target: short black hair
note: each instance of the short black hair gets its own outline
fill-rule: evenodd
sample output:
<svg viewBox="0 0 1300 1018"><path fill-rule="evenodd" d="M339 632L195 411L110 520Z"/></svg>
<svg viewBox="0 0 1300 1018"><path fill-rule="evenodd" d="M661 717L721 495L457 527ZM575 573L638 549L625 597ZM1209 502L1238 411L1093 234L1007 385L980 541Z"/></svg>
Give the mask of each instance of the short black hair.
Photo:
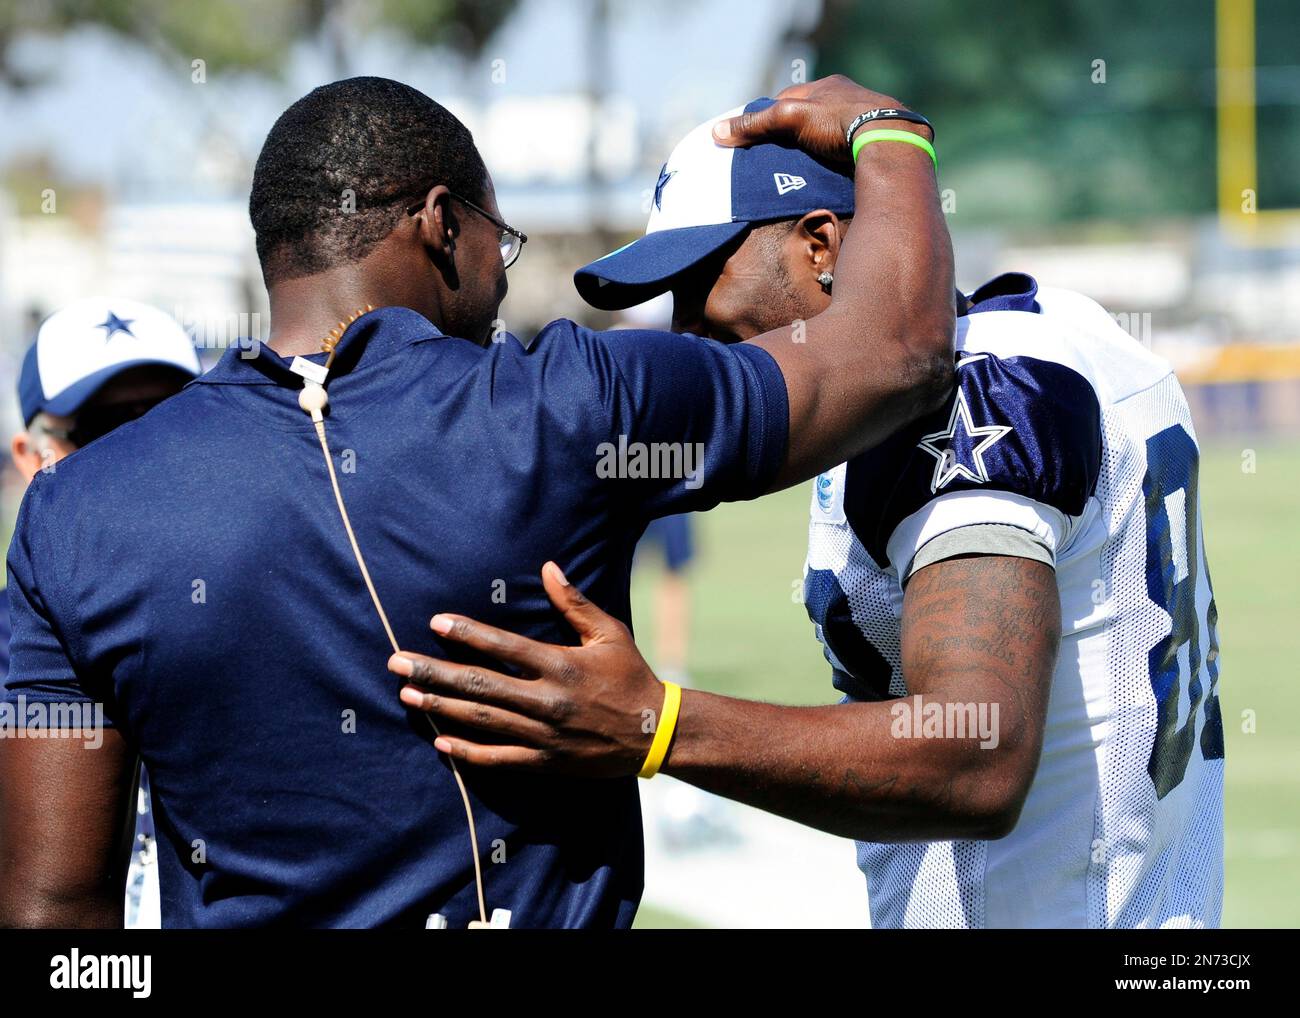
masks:
<svg viewBox="0 0 1300 1018"><path fill-rule="evenodd" d="M278 119L267 136L256 163L248 208L266 283L307 275L363 258L397 224L406 207L438 182L474 202L483 198L487 171L467 127L441 105L412 87L382 77L355 77L318 87L288 108Z"/></svg>

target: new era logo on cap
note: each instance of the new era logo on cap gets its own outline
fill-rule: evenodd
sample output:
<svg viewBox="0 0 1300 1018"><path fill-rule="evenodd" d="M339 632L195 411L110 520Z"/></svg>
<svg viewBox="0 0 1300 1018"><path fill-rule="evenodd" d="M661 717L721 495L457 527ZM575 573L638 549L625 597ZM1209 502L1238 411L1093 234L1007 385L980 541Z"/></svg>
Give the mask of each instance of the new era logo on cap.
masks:
<svg viewBox="0 0 1300 1018"><path fill-rule="evenodd" d="M136 366L155 365L175 368L195 377L202 371L191 338L171 316L147 304L128 299L99 297L79 300L51 315L39 328L36 340L25 356L19 381L19 396L24 422L29 423L40 411L63 417L75 414L85 402L117 374Z"/></svg>
<svg viewBox="0 0 1300 1018"><path fill-rule="evenodd" d="M585 300L596 307L609 310L631 307L670 289L674 278L742 237L752 224L800 216L818 209L827 209L839 215L852 215L854 195L852 176L797 149L770 143L735 149L715 143L711 130L717 120L767 108L773 100L759 99L698 125L677 144L657 177L645 236L577 271L574 283Z"/></svg>
<svg viewBox="0 0 1300 1018"><path fill-rule="evenodd" d="M789 192L803 188L807 185L803 177L787 173L778 172L774 172L773 176L777 189L779 195L783 195Z"/></svg>

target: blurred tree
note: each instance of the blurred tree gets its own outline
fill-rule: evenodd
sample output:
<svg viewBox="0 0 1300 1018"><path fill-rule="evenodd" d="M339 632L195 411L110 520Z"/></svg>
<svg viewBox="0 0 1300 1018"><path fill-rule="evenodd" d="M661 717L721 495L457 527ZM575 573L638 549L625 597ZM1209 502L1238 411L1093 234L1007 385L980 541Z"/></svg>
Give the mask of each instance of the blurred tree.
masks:
<svg viewBox="0 0 1300 1018"><path fill-rule="evenodd" d="M1174 0L1153 5L1120 0L880 0L869 4L830 0L812 41L819 55L817 74L843 72L922 110L938 124L942 186L953 188L961 222L1038 223L1099 217L1122 219L1211 212L1216 205L1214 0ZM1300 5L1290 0L1258 0L1262 58L1265 39L1300 39ZM1274 205L1300 205L1300 186L1292 173L1289 184L1273 193ZM1275 98L1288 112L1294 152L1297 88ZM1261 93L1261 125L1271 116Z"/></svg>
<svg viewBox="0 0 1300 1018"><path fill-rule="evenodd" d="M204 59L209 70L234 69L277 75L292 42L304 38L317 38L327 48L338 74L347 74L346 47L348 40L379 26L395 30L416 43L447 46L475 55L517 5L517 0L378 0L368 3L351 0L298 0L286 3L261 3L249 0L0 0L0 79L18 87L37 83L8 60L9 44L22 32L58 33L83 24L99 25L151 48L167 59Z"/></svg>

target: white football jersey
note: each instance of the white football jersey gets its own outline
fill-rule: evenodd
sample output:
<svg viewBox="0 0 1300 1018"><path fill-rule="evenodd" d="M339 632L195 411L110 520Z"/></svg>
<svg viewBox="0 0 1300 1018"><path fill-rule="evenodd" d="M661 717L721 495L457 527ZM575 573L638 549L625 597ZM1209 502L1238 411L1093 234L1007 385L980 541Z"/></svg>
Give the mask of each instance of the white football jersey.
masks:
<svg viewBox="0 0 1300 1018"><path fill-rule="evenodd" d="M958 390L944 409L814 481L804 599L839 688L848 700L877 700L907 695L907 676L900 671L901 582L918 550L934 537L966 526L1001 523L1031 532L1054 554L1064 634L1052 683L1041 759L1017 826L1005 839L896 844L858 843L859 864L867 876L872 925L883 927L1101 927L1216 926L1220 918L1223 880L1222 843L1223 733L1218 697L1217 617L1203 547L1198 489L1198 448L1187 403L1170 366L1124 332L1098 304L1076 293L1038 287L1030 277L1009 273L976 291L973 312L958 321Z"/></svg>

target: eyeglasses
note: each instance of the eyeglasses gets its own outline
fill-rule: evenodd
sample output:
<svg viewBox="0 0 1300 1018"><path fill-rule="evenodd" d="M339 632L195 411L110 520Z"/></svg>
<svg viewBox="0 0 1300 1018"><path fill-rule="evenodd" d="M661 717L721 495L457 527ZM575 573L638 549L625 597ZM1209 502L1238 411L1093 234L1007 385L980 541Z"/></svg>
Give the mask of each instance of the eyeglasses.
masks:
<svg viewBox="0 0 1300 1018"><path fill-rule="evenodd" d="M499 245L504 265L507 269L515 262L528 238L524 233L513 228L475 203L453 192L447 191L450 196L484 217L499 229ZM413 216L424 208L425 203L423 199L407 207L407 214Z"/></svg>
<svg viewBox="0 0 1300 1018"><path fill-rule="evenodd" d="M112 404L101 407L92 407L79 412L70 428L62 429L41 425L41 430L53 438L69 443L79 449L125 424L142 416L163 401L164 397L153 399Z"/></svg>

